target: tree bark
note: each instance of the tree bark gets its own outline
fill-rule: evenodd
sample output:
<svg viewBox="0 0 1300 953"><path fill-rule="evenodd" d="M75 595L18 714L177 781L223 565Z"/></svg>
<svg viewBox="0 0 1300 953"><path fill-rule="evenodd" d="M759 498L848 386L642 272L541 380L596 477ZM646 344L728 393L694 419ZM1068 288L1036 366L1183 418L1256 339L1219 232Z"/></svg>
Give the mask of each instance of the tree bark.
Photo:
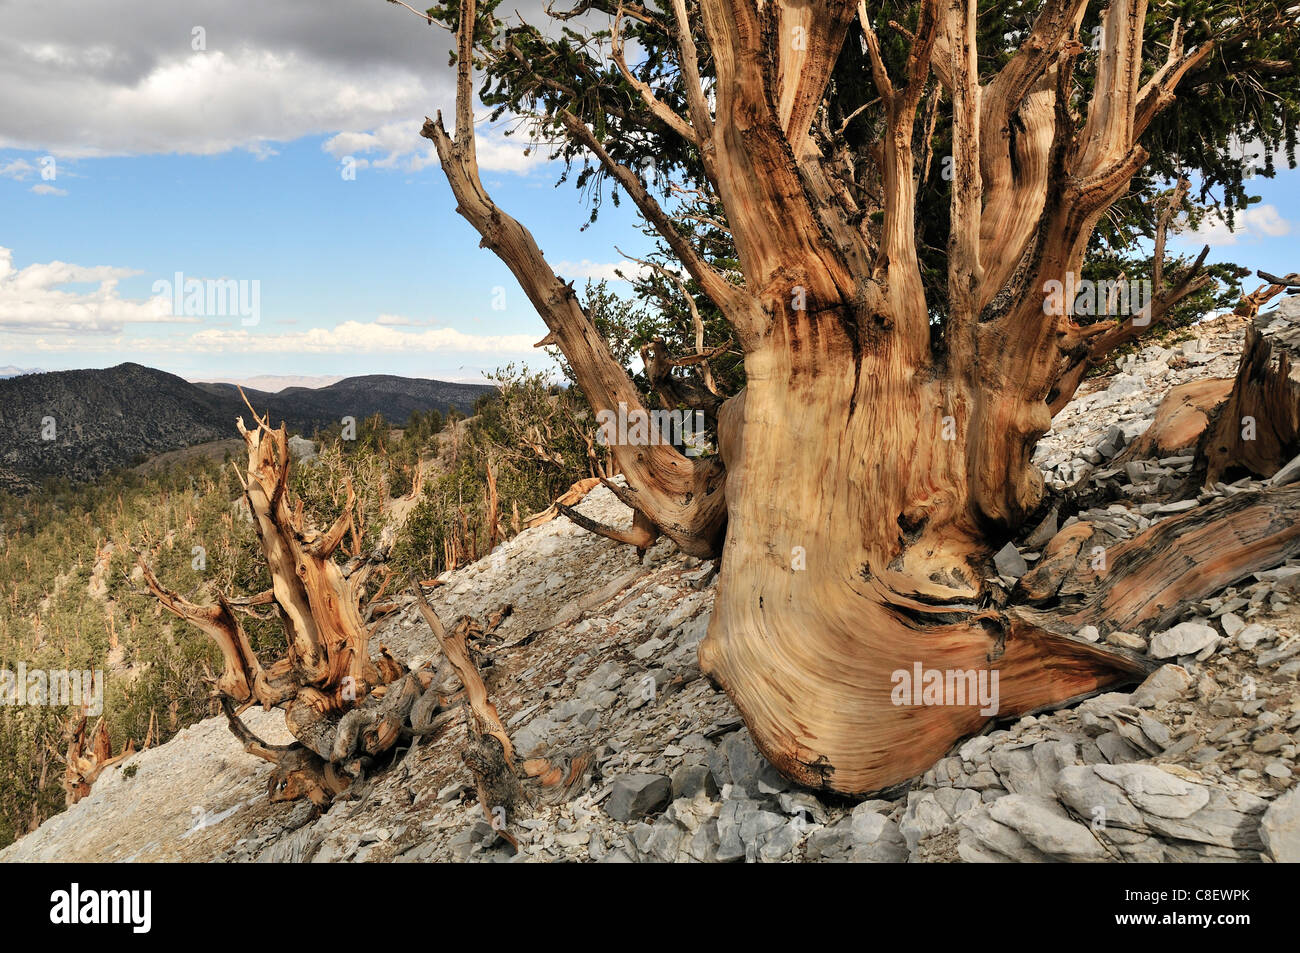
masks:
<svg viewBox="0 0 1300 953"><path fill-rule="evenodd" d="M782 772L810 787L857 793L882 790L923 772L952 743L988 721L981 704L895 704L896 675L914 670L970 673L990 681L996 672L1001 695L995 714L1005 718L1140 676L1141 667L1102 648L1017 624L985 605L991 543L977 521L964 441L971 395L910 375L885 342L856 366L852 345L823 326L814 340L807 325L792 321L768 348L751 354L739 437L722 448L727 467L728 530L712 619L700 652L702 669L725 689L742 712L759 747Z"/></svg>
<svg viewBox="0 0 1300 953"><path fill-rule="evenodd" d="M983 83L973 0L921 0L903 68L892 76L868 6L824 2L699 0L697 18L682 0L670 0L687 113L678 115L630 73L616 41L615 63L656 124L694 148L734 241L741 282L713 271L635 172L618 162L576 112L560 109L552 118L624 191L727 321L744 355L747 387L717 408L721 466L662 447L613 447L630 488L611 487L638 515L631 530L592 529L640 546L660 530L692 555L722 557L718 590L700 665L736 702L759 748L783 773L809 786L850 793L884 790L918 774L991 718L1015 716L1142 677L1150 666L1127 653L1084 641L1040 603L1037 620L1012 611L992 585L992 555L1038 508L1045 490L1031 451L1100 351L1132 338L1140 323L1084 328L1073 321L1073 301L1052 310L1050 285L1078 277L1093 228L1147 160L1139 139L1184 76L1207 60L1212 42L1187 53L1177 22L1163 63L1142 71L1147 0L1114 0L1102 15L1097 74L1080 117L1075 69L1087 0L1047 0L1022 49ZM472 111L475 3L461 0L455 136L437 120L425 124L461 213L520 280L595 410L641 406L629 381L525 228L491 201L477 172ZM953 113L953 170L946 312L937 349L917 251L916 114L931 77L946 91ZM809 131L850 30L859 31L878 98L880 136L871 151L879 213L856 200ZM997 703L898 692L917 668L1000 688ZM1143 575L1126 560L1113 592L1186 594L1196 581L1172 584L1166 559ZM1236 553L1204 581L1221 579L1288 548L1282 538ZM1054 568L1070 569L1084 539L1076 530L1057 546ZM1198 265L1165 295L1166 308L1203 285ZM697 46L706 46L715 76L706 96ZM1119 605L1099 596L1096 610L1126 618ZM1252 512L1250 533L1278 528Z"/></svg>
<svg viewBox="0 0 1300 953"><path fill-rule="evenodd" d="M1252 324L1247 328L1245 345L1231 393L1203 434L1198 447L1194 474L1202 476L1204 485L1211 486L1231 473L1241 472L1259 477L1269 477L1300 452L1300 384L1291 379L1290 356L1280 353L1274 366L1272 346Z"/></svg>
<svg viewBox="0 0 1300 953"><path fill-rule="evenodd" d="M1174 456L1195 451L1210 422L1232 390L1234 382L1230 379L1206 378L1172 388L1159 405L1152 425L1113 460L1116 465L1132 460Z"/></svg>

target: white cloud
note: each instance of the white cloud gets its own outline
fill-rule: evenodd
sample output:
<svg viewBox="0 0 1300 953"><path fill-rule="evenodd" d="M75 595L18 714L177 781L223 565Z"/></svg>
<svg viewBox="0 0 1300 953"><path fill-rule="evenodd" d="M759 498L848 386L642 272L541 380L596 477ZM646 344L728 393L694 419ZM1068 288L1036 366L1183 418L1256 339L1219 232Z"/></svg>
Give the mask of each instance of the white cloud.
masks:
<svg viewBox="0 0 1300 953"><path fill-rule="evenodd" d="M570 280L585 279L615 281L624 281L633 280L649 270L639 263L624 259L618 262L606 263L593 262L587 258L579 262L562 261L555 264L554 269L557 275ZM619 270L626 277L620 277Z"/></svg>
<svg viewBox="0 0 1300 953"><path fill-rule="evenodd" d="M74 336L44 336L28 342L30 351L118 351L196 354L290 354L431 353L509 355L533 354L536 334L494 335L472 335L450 328L404 330L378 322L346 321L334 327L282 333L266 333L256 328L205 328L194 333L170 337L107 337L93 341Z"/></svg>
<svg viewBox="0 0 1300 953"><path fill-rule="evenodd" d="M23 112L0 125L0 140L11 147L52 149L67 156L155 153L213 154L239 147L264 156L273 152L269 144L385 118L396 112L417 112L434 93L429 83L402 69L376 67L368 74L341 71L294 53L252 49L189 52L161 62L129 88L98 82L69 72L63 79L50 81L42 93L60 96L59 122L24 131ZM75 135L76 128L86 130L84 139Z"/></svg>
<svg viewBox="0 0 1300 953"><path fill-rule="evenodd" d="M111 266L83 266L57 261L14 268L12 250L0 246L0 349L28 352L94 352L315 355L443 353L447 355L532 356L537 333L492 335L472 334L446 327L433 327L431 320L384 313L369 321L346 321L335 326L272 332L271 327L297 325L292 317L251 327L213 326L193 317L172 317L172 301L167 294L141 300L120 297L118 282L142 272ZM138 325L200 325L160 337L125 333Z"/></svg>
<svg viewBox="0 0 1300 953"><path fill-rule="evenodd" d="M85 267L58 261L33 264L21 269L14 269L12 250L0 246L0 331L31 333L67 331L82 333L107 334L120 332L127 324L186 322L170 315L171 302L160 297L144 300L125 299L118 294L117 285L121 279L140 274L134 270L105 266ZM91 290L69 290L64 285L96 285Z"/></svg>
<svg viewBox="0 0 1300 953"><path fill-rule="evenodd" d="M1247 211L1242 215L1248 231L1267 237L1279 237L1291 233L1291 225L1289 221L1283 218L1275 206L1268 204Z"/></svg>
<svg viewBox="0 0 1300 953"><path fill-rule="evenodd" d="M480 132L477 144L477 154L480 168L485 171L508 172L525 174L547 163L549 154L548 146L533 143L526 138L501 136Z"/></svg>
<svg viewBox="0 0 1300 953"><path fill-rule="evenodd" d="M274 143L346 129L367 129L401 118L413 119L449 103L453 76L440 55L451 43L446 31L429 28L395 6L351 0L286 0L273 4L233 4L225 0L194 0L185 4L159 4L154 0L116 0L111 17L90 18L71 0L6 7L0 45L0 147L50 151L70 157L159 153L212 154L237 148L268 155ZM192 49L193 30L203 27L206 50Z"/></svg>
<svg viewBox="0 0 1300 953"><path fill-rule="evenodd" d="M65 196L68 194L67 190L46 184L39 184L33 186L30 191L39 195L44 195Z"/></svg>
<svg viewBox="0 0 1300 953"><path fill-rule="evenodd" d="M422 120L387 123L368 132L341 132L323 143L322 149L340 160L352 156L358 170L370 168L417 172L429 166L437 166L439 161L433 144L419 135L423 124ZM476 144L479 166L482 171L509 172L526 174L547 163L549 152L545 145L539 146L522 132L510 137L491 129L479 128ZM374 154L374 159L358 158Z"/></svg>
<svg viewBox="0 0 1300 953"><path fill-rule="evenodd" d="M1255 240L1281 237L1291 233L1291 223L1281 215L1277 207L1271 204L1262 204L1250 208L1238 214L1235 219L1234 229L1230 229L1224 219L1212 213L1203 220L1199 228L1181 233L1180 237L1190 244L1201 245L1208 244L1214 247L1236 245L1242 238Z"/></svg>
<svg viewBox="0 0 1300 953"><path fill-rule="evenodd" d="M392 327L412 327L427 326L431 324L431 321L414 319L399 315L385 314L380 314L376 319L376 323L383 326Z"/></svg>
<svg viewBox="0 0 1300 953"><path fill-rule="evenodd" d="M180 5L153 0L114 0L111 17L88 17L77 0L43 0L39 3L5 5L4 28L0 33L0 148L46 151L69 157L170 153L207 155L240 148L261 156L274 154L274 144L307 136L343 133L333 141L349 146L340 155L366 155L373 166L408 164L413 172L435 161L430 144L417 135L424 116L452 112L454 75L445 55L453 45L451 35L396 6L371 0L281 0L275 3L232 3L227 0L192 0ZM542 160L522 155L526 143L485 134L482 146L484 170L522 171ZM540 0L523 0L516 6L522 18L547 28ZM194 31L201 26L205 50L193 50ZM11 163L0 175L31 174ZM514 5L504 17L514 22Z"/></svg>
<svg viewBox="0 0 1300 953"><path fill-rule="evenodd" d="M472 335L450 328L427 329L418 331L404 330L378 322L347 321L331 328L318 328L283 334L262 334L250 329L212 328L199 331L185 339L185 349L204 352L275 353L427 352L446 351L466 353L509 352L530 352L534 341L534 335Z"/></svg>
<svg viewBox="0 0 1300 953"><path fill-rule="evenodd" d="M403 156L409 161L417 153L428 153L433 145L419 135L423 120L412 120L387 123L369 132L341 132L325 142L321 148L338 159L378 153L383 157L376 160L359 160L358 167L394 167Z"/></svg>
<svg viewBox="0 0 1300 953"><path fill-rule="evenodd" d="M0 178L11 178L17 180L24 180L27 176L35 171L35 166L23 159L19 158L4 164L0 164Z"/></svg>

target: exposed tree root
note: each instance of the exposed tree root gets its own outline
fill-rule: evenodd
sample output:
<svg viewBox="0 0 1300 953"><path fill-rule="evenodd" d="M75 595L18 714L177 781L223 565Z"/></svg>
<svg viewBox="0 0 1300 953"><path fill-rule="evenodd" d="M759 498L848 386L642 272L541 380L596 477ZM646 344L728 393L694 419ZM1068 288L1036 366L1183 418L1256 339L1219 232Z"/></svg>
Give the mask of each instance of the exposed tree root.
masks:
<svg viewBox="0 0 1300 953"><path fill-rule="evenodd" d="M603 481L598 477L590 477L576 482L549 507L541 512L527 516L522 523L525 528L534 528L558 517L561 513L560 506L574 507L581 502L584 497Z"/></svg>
<svg viewBox="0 0 1300 953"><path fill-rule="evenodd" d="M1060 533L1047 547L1038 567L1021 579L1019 589L1032 605L1016 611L1019 617L1054 631L1073 631L1084 625L1096 625L1103 635L1113 631L1146 633L1171 625L1187 602L1199 600L1258 571L1273 568L1300 554L1300 485L1232 496L1164 520L1133 539L1110 548L1094 547L1092 525L1078 522Z"/></svg>
<svg viewBox="0 0 1300 953"><path fill-rule="evenodd" d="M606 538L633 546L643 553L659 538L657 529L640 511L634 511L632 527L623 529L608 526L590 518L563 504L557 503L556 507L560 513L582 528Z"/></svg>

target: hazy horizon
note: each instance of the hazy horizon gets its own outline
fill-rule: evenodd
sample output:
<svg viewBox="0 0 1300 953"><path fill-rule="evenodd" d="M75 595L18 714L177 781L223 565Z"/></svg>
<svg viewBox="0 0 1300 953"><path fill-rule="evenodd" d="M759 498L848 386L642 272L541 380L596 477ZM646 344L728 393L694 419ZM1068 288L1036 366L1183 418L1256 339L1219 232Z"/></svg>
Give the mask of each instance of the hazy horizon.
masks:
<svg viewBox="0 0 1300 953"><path fill-rule="evenodd" d="M456 372L449 372L445 375L433 374L392 374L386 371L370 371L346 374L326 375L264 374L254 373L226 376L188 376L171 369L128 359L100 365L68 367L21 367L14 365L0 366L0 379L36 374L91 370L106 370L124 363L135 363L178 376L190 383L227 383L272 393L291 387L326 387L348 378L385 374L410 379L439 381L445 383L492 384L486 376L451 376Z"/></svg>

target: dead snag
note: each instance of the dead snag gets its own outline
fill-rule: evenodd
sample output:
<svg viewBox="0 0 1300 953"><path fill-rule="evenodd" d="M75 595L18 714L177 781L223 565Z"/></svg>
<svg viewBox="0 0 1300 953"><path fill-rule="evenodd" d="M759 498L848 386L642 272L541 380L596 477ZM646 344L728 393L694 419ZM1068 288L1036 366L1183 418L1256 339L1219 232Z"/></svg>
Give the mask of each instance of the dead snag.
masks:
<svg viewBox="0 0 1300 953"><path fill-rule="evenodd" d="M157 743L160 737L158 726L157 715L156 709L151 709L150 719L145 740L140 750L147 750Z"/></svg>
<svg viewBox="0 0 1300 953"><path fill-rule="evenodd" d="M1272 346L1255 327L1247 328L1245 345L1232 391L1204 433L1197 449L1193 477L1203 475L1203 485L1211 486L1233 473L1246 473L1262 478L1271 476L1300 452L1300 384L1291 379L1291 364L1288 354L1279 353L1275 366L1272 360Z"/></svg>
<svg viewBox="0 0 1300 953"><path fill-rule="evenodd" d="M446 660L450 663L464 689L464 705L469 742L461 758L474 776L480 805L487 820L499 834L517 848L518 843L505 827L526 802L515 764L514 748L478 669L470 655L468 636L475 627L469 616L462 617L449 634L428 602L417 583L413 588L419 610L435 636Z"/></svg>
<svg viewBox="0 0 1300 953"><path fill-rule="evenodd" d="M326 532L308 525L302 504L288 489L290 462L285 428L273 429L259 417L253 430L236 423L247 447L247 469L240 476L255 529L272 581L271 590L242 600L217 594L212 604L197 604L164 587L141 554L139 560L147 587L164 608L205 632L221 649L225 668L214 684L231 730L247 751L274 764L268 787L273 801L306 797L322 808L350 786L409 730L411 713L427 684L381 646L372 658L370 639L373 626L366 620L367 584L382 554L360 555L360 538L353 515L355 496L349 484L344 510ZM255 654L237 613L256 613L259 606L271 606L286 631L286 656L267 666ZM297 743L285 746L268 745L248 730L238 715L253 704L284 710L285 724ZM410 496L394 503L390 526L399 525L419 494L419 474ZM353 557L343 564L334 557L350 530L354 538Z"/></svg>
<svg viewBox="0 0 1300 953"><path fill-rule="evenodd" d="M66 805L70 807L89 794L93 785L103 771L136 753L135 744L129 740L126 749L116 756L112 755L112 747L107 725L102 717L96 722L88 744L86 734L87 716L83 711L68 728L64 735L68 745L65 758L65 771L63 779Z"/></svg>
<svg viewBox="0 0 1300 953"><path fill-rule="evenodd" d="M1233 313L1238 316L1252 318L1256 317L1263 306L1276 297L1289 289L1300 289L1300 277L1294 274L1282 277L1275 276L1263 271L1258 271L1257 276L1268 283L1250 294L1243 296Z"/></svg>
<svg viewBox="0 0 1300 953"><path fill-rule="evenodd" d="M493 461L489 458L486 468L485 506L487 522L487 538L486 551L490 552L504 537L500 527L499 512L500 504L496 479L496 471Z"/></svg>

